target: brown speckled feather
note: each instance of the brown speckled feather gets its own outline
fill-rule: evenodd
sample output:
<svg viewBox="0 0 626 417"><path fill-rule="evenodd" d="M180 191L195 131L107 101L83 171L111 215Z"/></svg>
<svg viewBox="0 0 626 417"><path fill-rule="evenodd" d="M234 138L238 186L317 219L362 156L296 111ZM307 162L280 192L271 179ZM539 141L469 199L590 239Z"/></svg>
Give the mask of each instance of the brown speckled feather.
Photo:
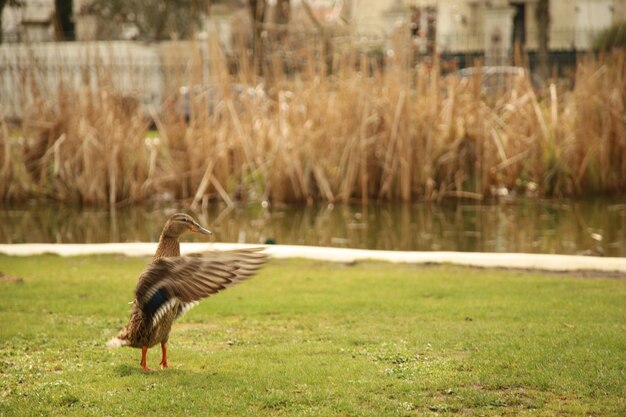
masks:
<svg viewBox="0 0 626 417"><path fill-rule="evenodd" d="M165 289L168 295L174 296L182 302L192 302L205 298L222 290L243 281L253 275L266 262L266 255L261 252L262 248L220 252L207 252L185 256L160 259L148 267L140 277L135 293L137 301L141 307L150 299L158 289Z"/></svg>

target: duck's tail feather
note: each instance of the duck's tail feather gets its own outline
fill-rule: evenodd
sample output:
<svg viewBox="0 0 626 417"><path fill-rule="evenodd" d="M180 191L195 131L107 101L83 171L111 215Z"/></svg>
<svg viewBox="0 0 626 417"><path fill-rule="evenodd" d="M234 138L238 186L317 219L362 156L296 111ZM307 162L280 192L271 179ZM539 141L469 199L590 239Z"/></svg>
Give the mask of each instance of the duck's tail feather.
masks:
<svg viewBox="0 0 626 417"><path fill-rule="evenodd" d="M109 340L106 344L107 349L108 348L118 348L129 345L129 341L121 339L118 337L113 337L113 338Z"/></svg>

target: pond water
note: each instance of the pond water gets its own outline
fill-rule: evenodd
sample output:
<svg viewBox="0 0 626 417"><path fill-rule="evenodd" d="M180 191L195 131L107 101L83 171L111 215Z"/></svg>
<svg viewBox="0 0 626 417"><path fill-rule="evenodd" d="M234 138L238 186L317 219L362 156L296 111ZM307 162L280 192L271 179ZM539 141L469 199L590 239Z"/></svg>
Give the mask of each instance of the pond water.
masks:
<svg viewBox="0 0 626 417"><path fill-rule="evenodd" d="M557 201L516 200L508 203L488 204L457 203L453 204L372 204L366 207L346 205L326 206L292 206L263 208L259 205L242 207L213 206L194 214L200 223L214 231L213 240L223 242L258 243L271 242L282 244L309 245L393 250L555 253L564 254L601 254L626 257L626 200ZM21 206L0 207L0 243L83 243L157 241L163 224L168 215L182 209L178 207L132 207L112 211L90 208L82 209L50 204L35 203ZM200 235L187 234L184 240L199 241L208 240Z"/></svg>

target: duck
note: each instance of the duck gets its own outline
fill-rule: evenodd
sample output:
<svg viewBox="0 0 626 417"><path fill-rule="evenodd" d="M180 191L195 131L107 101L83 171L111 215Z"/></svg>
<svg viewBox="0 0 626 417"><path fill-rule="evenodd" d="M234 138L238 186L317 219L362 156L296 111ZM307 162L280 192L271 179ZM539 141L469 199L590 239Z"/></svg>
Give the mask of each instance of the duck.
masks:
<svg viewBox="0 0 626 417"><path fill-rule="evenodd" d="M156 251L151 262L140 275L136 285L128 324L105 345L110 348L129 347L141 349L141 368L146 371L152 370L147 366L147 350L159 344L162 352L160 365L162 369L168 368L167 353L167 346L173 323L204 299L252 277L268 260L263 247L247 248L222 251L212 250L181 256L179 238L188 231L211 236L211 231L207 230L186 213L175 213L167 220L161 233Z"/></svg>

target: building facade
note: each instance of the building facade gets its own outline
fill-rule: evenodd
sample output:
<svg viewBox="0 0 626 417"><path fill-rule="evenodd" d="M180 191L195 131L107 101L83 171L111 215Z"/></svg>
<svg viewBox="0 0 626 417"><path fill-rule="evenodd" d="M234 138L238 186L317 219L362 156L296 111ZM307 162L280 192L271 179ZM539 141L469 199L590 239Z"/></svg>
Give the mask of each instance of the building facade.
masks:
<svg viewBox="0 0 626 417"><path fill-rule="evenodd" d="M388 40L398 33L410 33L412 44L418 54L432 54L435 50L444 55L481 55L489 64L505 64L511 62L516 46L522 51L532 54L538 52L541 29L538 14L539 0L307 0L310 4L330 19L340 11L341 18L347 22L355 35L372 35ZM589 50L596 35L614 23L626 20L626 0L548 0L548 51L553 54L576 56L577 52ZM297 6L300 0L292 0L292 4Z"/></svg>
<svg viewBox="0 0 626 417"><path fill-rule="evenodd" d="M435 48L442 53L461 53L476 52L510 54L514 44L518 44L528 51L535 51L538 46L538 26L536 13L539 0L307 0L318 15L327 20L340 20L348 25L353 33L374 36L387 40L395 31L406 29L408 24L416 47L429 51ZM594 35L614 22L626 20L626 0L549 0L549 49L582 51L589 48ZM55 27L54 0L23 0L24 7L5 7L2 16L4 40L9 42L24 41L36 42L56 40L60 38ZM95 17L85 12L89 5L89 0L73 0L73 19L76 30L76 40L97 40ZM291 0L292 8L301 7L301 0Z"/></svg>
<svg viewBox="0 0 626 417"><path fill-rule="evenodd" d="M437 50L444 53L486 52L491 49L511 50L516 42L529 52L538 49L538 36L537 7L539 0L309 0L311 4L330 11L340 6L346 19L357 33L372 33L387 37L403 25L409 25L415 37L429 37L429 25L435 27ZM549 50L588 50L595 34L616 22L626 20L626 0L549 0Z"/></svg>
<svg viewBox="0 0 626 417"><path fill-rule="evenodd" d="M537 18L537 10L538 0L497 0L485 1L477 0L451 1L439 0L438 5L438 14L437 35L439 50L443 52L462 52L487 50L498 47L509 50L517 43L528 51L537 51L539 28ZM626 0L549 0L549 42L548 46L550 50L588 50L595 35L615 22L626 20Z"/></svg>

